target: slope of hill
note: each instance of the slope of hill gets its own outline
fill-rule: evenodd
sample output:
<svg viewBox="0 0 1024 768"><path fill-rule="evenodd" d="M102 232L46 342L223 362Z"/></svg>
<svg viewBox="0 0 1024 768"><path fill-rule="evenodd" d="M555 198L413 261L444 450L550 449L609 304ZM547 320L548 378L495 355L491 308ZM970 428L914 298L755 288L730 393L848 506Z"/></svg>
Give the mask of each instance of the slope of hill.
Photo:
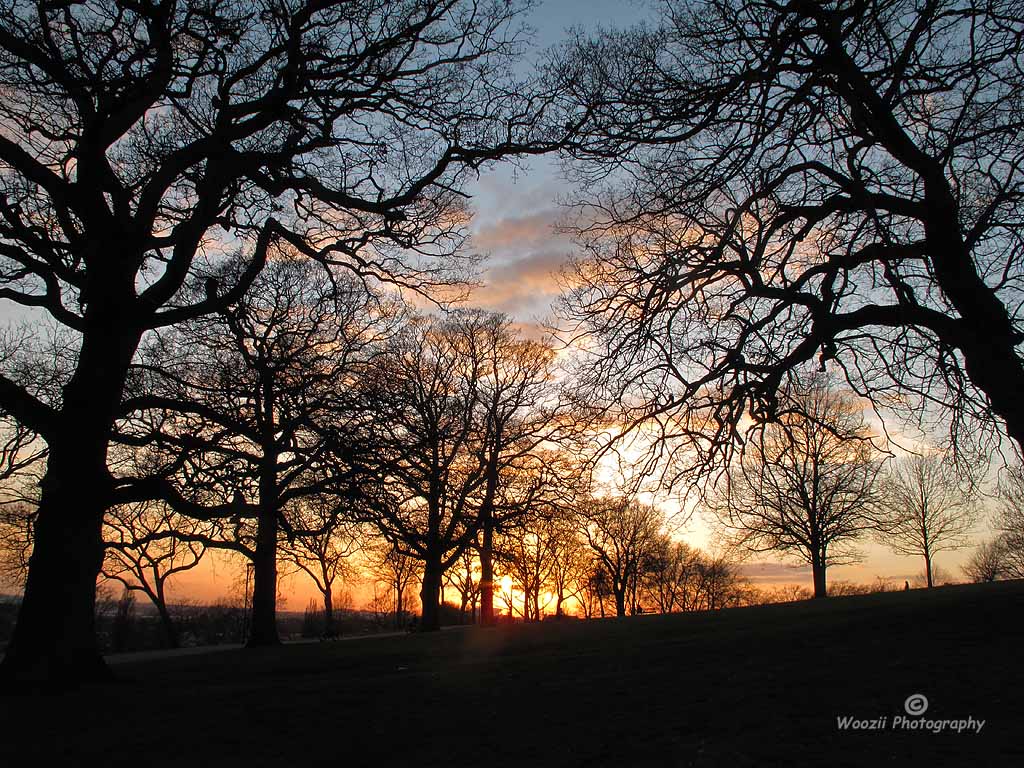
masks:
<svg viewBox="0 0 1024 768"><path fill-rule="evenodd" d="M118 665L127 682L57 695L10 695L0 699L7 751L71 765L283 765L326 761L366 765L656 765L711 766L1024 765L1019 733L1024 581L730 610L714 613L460 630L355 643L328 643L174 658ZM915 693L928 698L926 712L908 716L904 702ZM841 729L840 717L876 723L878 728ZM974 726L945 725L972 718Z"/></svg>

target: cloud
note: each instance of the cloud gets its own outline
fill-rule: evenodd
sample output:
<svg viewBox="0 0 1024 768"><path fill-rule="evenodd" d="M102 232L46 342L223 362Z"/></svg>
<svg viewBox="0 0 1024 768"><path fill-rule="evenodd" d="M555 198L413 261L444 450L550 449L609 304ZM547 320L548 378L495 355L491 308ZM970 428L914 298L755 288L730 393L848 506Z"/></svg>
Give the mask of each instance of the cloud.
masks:
<svg viewBox="0 0 1024 768"><path fill-rule="evenodd" d="M811 568L807 565L798 565L779 563L760 562L740 565L741 572L750 582L770 584L797 583L806 581L811 578Z"/></svg>
<svg viewBox="0 0 1024 768"><path fill-rule="evenodd" d="M484 273L481 286L472 293L472 304L506 312L522 319L530 313L548 313L552 301L560 292L557 274L570 257L568 249L560 251L547 250L530 253L524 257L493 266Z"/></svg>
<svg viewBox="0 0 1024 768"><path fill-rule="evenodd" d="M538 212L517 216L505 217L489 223L482 223L472 236L472 247L484 251L496 251L500 252L513 251L520 253L542 249L549 249L556 242L568 247L569 241L566 236L557 234L553 229L562 213L556 208L548 208Z"/></svg>

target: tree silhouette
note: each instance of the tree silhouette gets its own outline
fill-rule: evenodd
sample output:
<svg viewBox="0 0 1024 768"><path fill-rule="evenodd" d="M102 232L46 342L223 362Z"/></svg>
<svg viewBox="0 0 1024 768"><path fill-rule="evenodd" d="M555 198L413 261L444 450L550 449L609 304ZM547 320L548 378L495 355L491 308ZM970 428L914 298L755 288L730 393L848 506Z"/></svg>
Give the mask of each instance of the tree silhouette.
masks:
<svg viewBox="0 0 1024 768"><path fill-rule="evenodd" d="M34 537L35 505L21 501L4 503L0 507L0 581L6 585L19 587L24 585L27 575Z"/></svg>
<svg viewBox="0 0 1024 768"><path fill-rule="evenodd" d="M493 552L494 535L504 519L515 519L532 512L563 485L567 476L555 477L559 473L573 472L545 445L551 445L572 426L557 402L552 402L553 351L547 343L525 339L514 333L507 318L495 315L482 329L477 349L480 362L477 392L479 419L482 423L483 483L477 510L481 531L478 551L481 565L481 624L494 622L493 596L494 590Z"/></svg>
<svg viewBox="0 0 1024 768"><path fill-rule="evenodd" d="M548 582L554 596L555 616L560 618L565 614L564 605L568 600L575 599L578 603L588 577L591 558L587 547L581 540L572 505L555 506L551 512L544 520L543 534L550 540L551 563Z"/></svg>
<svg viewBox="0 0 1024 768"><path fill-rule="evenodd" d="M743 604L749 592L742 579L735 562L722 555L714 556L704 555L698 563L699 585L693 597L690 610L716 610Z"/></svg>
<svg viewBox="0 0 1024 768"><path fill-rule="evenodd" d="M279 643L276 624L278 542L282 535L327 535L335 526L336 509L359 496L366 423L370 417L359 397L357 382L394 329L395 314L387 301L368 294L361 284L344 274L332 276L308 260L280 258L265 268L244 297L213 317L181 324L149 345L134 368L152 382L126 401L137 414L124 428L125 441L163 449L158 466L125 488L142 497L158 497L180 513L201 520L222 520L219 537L206 543L239 552L253 563L253 609L249 644L255 646ZM313 528L305 528L311 504L322 511Z"/></svg>
<svg viewBox="0 0 1024 768"><path fill-rule="evenodd" d="M973 494L962 486L964 481L940 454L903 457L883 480L883 500L884 509L879 536L884 544L899 554L924 557L927 587L933 587L933 564L935 553L970 546L968 536L977 524L979 516Z"/></svg>
<svg viewBox="0 0 1024 768"><path fill-rule="evenodd" d="M872 442L856 401L849 395L831 390L825 378L819 377L788 393L790 406L783 411L780 421L759 426L740 457L725 470L706 502L707 510L736 544L753 552L789 552L811 564L815 598L827 596L826 575L828 566L858 558L848 545L877 527L880 493L876 485L882 470L882 460Z"/></svg>
<svg viewBox="0 0 1024 768"><path fill-rule="evenodd" d="M206 553L205 541L211 537L208 524L199 521L184 519L164 505L156 503L144 503L111 508L105 517L104 536L106 551L102 573L104 577L120 582L128 592L141 592L151 601L159 616L163 628L167 647L179 648L179 634L168 607L167 583L177 574L190 570L198 565Z"/></svg>
<svg viewBox="0 0 1024 768"><path fill-rule="evenodd" d="M974 583L985 583L992 582L1005 578L1021 578L1021 572L1014 573L1012 569L1007 567L1005 542L997 538L980 543L962 569L969 580Z"/></svg>
<svg viewBox="0 0 1024 768"><path fill-rule="evenodd" d="M1005 576L1012 578L1024 578L1024 466L1017 464L1007 468L997 485L996 494L999 504L994 522L997 533L996 539L1002 570Z"/></svg>
<svg viewBox="0 0 1024 768"><path fill-rule="evenodd" d="M460 624L465 623L467 609L469 608L471 623L476 623L477 609L480 597L480 570L479 559L475 549L469 548L462 553L457 561L445 574L445 584L452 587L459 596L459 616Z"/></svg>
<svg viewBox="0 0 1024 768"><path fill-rule="evenodd" d="M7 486L22 480L29 469L43 461L46 456L46 447L41 445L37 435L16 422L4 418L0 413L0 482Z"/></svg>
<svg viewBox="0 0 1024 768"><path fill-rule="evenodd" d="M828 365L842 372L852 388L881 406L921 406L921 419L938 412L961 449L991 447L1003 430L1024 446L1021 282L1024 144L1020 118L1024 80L1019 64L1024 18L1017 2L859 0L775 2L771 0L665 0L653 25L574 40L553 56L550 73L564 94L567 113L587 115L586 126L571 148L583 191L576 231L586 252L570 277L564 317L594 354L576 377L629 424L659 434L657 458L672 457L676 472L718 466L754 419L775 418L778 392L790 373Z"/></svg>
<svg viewBox="0 0 1024 768"><path fill-rule="evenodd" d="M505 528L498 541L497 556L503 571L511 577L514 587L523 594L523 617L525 621L540 621L546 604L541 597L550 585L557 562L559 540L550 513L522 518Z"/></svg>
<svg viewBox="0 0 1024 768"><path fill-rule="evenodd" d="M203 3L100 0L91 4L9 3L0 15L0 298L46 314L77 338L77 354L57 397L47 398L0 372L0 406L48 446L31 566L19 617L2 666L8 678L60 680L104 676L94 631L95 581L103 559L103 510L122 501L106 460L114 422L128 414L121 397L139 343L149 331L217 312L237 301L284 242L322 261L341 263L369 278L422 287L449 282L464 220L458 189L466 175L499 156L551 148L534 142L539 107L530 84L514 82L509 63L519 44L516 3L420 0L333 2L211 0ZM246 264L233 282L218 282L215 267L223 251L239 250ZM208 287L199 301L182 301L181 288L192 278Z"/></svg>
<svg viewBox="0 0 1024 768"><path fill-rule="evenodd" d="M381 487L377 503L365 505L366 518L404 554L423 562L421 630L431 631L439 627L438 604L443 575L484 532L480 553L487 551L486 526L496 524L499 513L508 519L532 509L549 488L549 474L539 448L547 433L537 427L532 414L543 409L542 394L549 381L550 349L517 339L504 316L478 311L456 311L444 317L422 317L413 321L375 371L368 395L375 415L369 440L378 454ZM487 559L482 553L482 618L486 619ZM538 423L550 425L550 417L541 416Z"/></svg>
<svg viewBox="0 0 1024 768"><path fill-rule="evenodd" d="M642 504L628 498L597 498L581 501L576 509L581 532L594 557L599 570L605 575L603 581L614 600L616 613L619 617L626 616L628 606L627 597L635 597L644 567L657 542L666 518L656 507Z"/></svg>
<svg viewBox="0 0 1024 768"><path fill-rule="evenodd" d="M335 588L339 580L354 576L356 567L350 562L361 550L365 531L336 510L337 500L326 494L320 498L314 498L300 505L293 525L301 531L283 539L279 545L280 556L312 580L322 595L323 611L323 637L336 638L339 630L335 618Z"/></svg>
<svg viewBox="0 0 1024 768"><path fill-rule="evenodd" d="M382 596L381 602L389 606L389 610L393 612L393 626L397 629L403 628L406 613L410 608L410 591L417 577L417 561L412 557L406 555L397 547L381 539L376 544L365 547L370 573L377 581L386 584L391 598L387 599ZM376 596L376 583L374 587Z"/></svg>
<svg viewBox="0 0 1024 768"><path fill-rule="evenodd" d="M653 607L662 613L691 610L697 605L700 582L705 574L701 553L682 542L672 540L670 536L660 535L652 547L647 566L643 571L642 588L645 596Z"/></svg>

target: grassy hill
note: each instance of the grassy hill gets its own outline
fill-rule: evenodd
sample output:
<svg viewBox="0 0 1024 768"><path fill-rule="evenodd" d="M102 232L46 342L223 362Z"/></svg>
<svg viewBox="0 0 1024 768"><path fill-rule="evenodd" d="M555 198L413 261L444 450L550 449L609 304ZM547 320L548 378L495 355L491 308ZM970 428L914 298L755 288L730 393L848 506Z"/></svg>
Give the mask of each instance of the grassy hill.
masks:
<svg viewBox="0 0 1024 768"><path fill-rule="evenodd" d="M161 659L117 665L126 682L56 695L0 697L4 752L62 765L432 765L727 766L1024 765L1024 747L1020 740L1024 581L831 599L823 602L727 610L717 613L445 631L441 633ZM981 732L839 731L837 717L874 718L904 715L904 701L916 692L929 698L925 719L985 719Z"/></svg>

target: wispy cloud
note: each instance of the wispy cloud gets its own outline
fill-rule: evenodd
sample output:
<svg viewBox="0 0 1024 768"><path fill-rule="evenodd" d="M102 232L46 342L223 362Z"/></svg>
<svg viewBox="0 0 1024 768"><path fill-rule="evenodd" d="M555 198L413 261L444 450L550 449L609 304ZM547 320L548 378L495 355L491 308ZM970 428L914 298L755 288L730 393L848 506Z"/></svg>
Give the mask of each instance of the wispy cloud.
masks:
<svg viewBox="0 0 1024 768"><path fill-rule="evenodd" d="M749 581L755 583L775 584L792 583L802 583L811 579L811 571L810 566L780 563L759 562L761 563L747 563L740 566L740 570Z"/></svg>
<svg viewBox="0 0 1024 768"><path fill-rule="evenodd" d="M505 217L480 225L473 235L472 246L483 251L498 252L516 252L520 253L549 247L553 241L563 242L568 246L568 240L565 236L554 232L561 213L558 209L550 208L533 213Z"/></svg>
<svg viewBox="0 0 1024 768"><path fill-rule="evenodd" d="M471 304L508 313L523 321L550 316L552 303L560 291L557 275L573 251L572 241L567 235L556 232L555 227L563 212L550 202L537 210L522 209L522 201L507 215L495 216L493 210L475 223L471 246L488 257L478 288L472 293Z"/></svg>
<svg viewBox="0 0 1024 768"><path fill-rule="evenodd" d="M484 273L481 287L474 291L472 299L474 304L510 313L522 318L539 313L545 314L549 311L551 303L560 291L557 274L570 256L567 250L557 251L542 251L530 253L516 260L496 265Z"/></svg>

